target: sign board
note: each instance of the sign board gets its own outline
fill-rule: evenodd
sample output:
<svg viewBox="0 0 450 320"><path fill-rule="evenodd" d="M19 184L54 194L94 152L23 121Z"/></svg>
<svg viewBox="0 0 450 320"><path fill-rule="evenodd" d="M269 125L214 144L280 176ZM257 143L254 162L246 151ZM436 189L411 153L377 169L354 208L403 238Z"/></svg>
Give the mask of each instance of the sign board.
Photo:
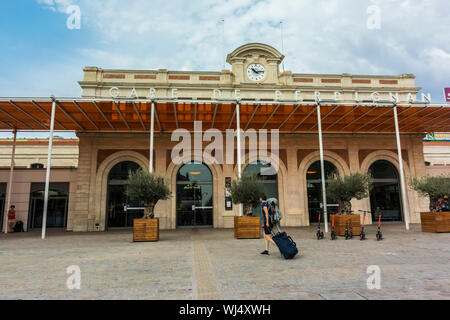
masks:
<svg viewBox="0 0 450 320"><path fill-rule="evenodd" d="M424 141L450 141L450 133L427 133L425 137Z"/></svg>
<svg viewBox="0 0 450 320"><path fill-rule="evenodd" d="M231 177L226 177L225 180L225 209L226 211L230 211L233 209L231 195Z"/></svg>
<svg viewBox="0 0 450 320"><path fill-rule="evenodd" d="M444 98L446 102L450 102L450 88L444 88Z"/></svg>

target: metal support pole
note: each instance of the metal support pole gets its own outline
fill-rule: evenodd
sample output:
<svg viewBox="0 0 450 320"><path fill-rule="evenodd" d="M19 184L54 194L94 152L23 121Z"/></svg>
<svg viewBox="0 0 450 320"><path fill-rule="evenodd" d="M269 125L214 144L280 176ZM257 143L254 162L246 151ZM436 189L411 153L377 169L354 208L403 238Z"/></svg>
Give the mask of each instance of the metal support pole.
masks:
<svg viewBox="0 0 450 320"><path fill-rule="evenodd" d="M285 54L284 51L284 46L283 27L283 23L284 22L280 21L280 25L281 39L281 51L282 49L281 53L284 55ZM283 73L285 70L284 59L283 58L282 65Z"/></svg>
<svg viewBox="0 0 450 320"><path fill-rule="evenodd" d="M407 198L406 193L406 188L404 172L403 165L402 153L400 137L398 121L397 107L395 104L393 108L394 112L394 116L396 135L398 154L399 167L400 179L400 187L401 191L402 203L404 218L405 222L406 230L409 230L409 215Z"/></svg>
<svg viewBox="0 0 450 320"><path fill-rule="evenodd" d="M42 233L41 237L43 241L46 236L47 213L48 209L49 186L50 182L51 159L52 154L53 140L54 125L55 119L55 114L56 102L55 97L52 96L52 108L51 119L48 152L47 164L46 177L45 188L44 205L43 212L42 229Z"/></svg>
<svg viewBox="0 0 450 320"><path fill-rule="evenodd" d="M323 145L322 132L321 115L321 111L320 104L318 101L317 106L318 126L319 140L320 158L321 176L323 208L323 216L325 228L325 232L328 233L327 207L326 190L326 182L325 175L324 160Z"/></svg>
<svg viewBox="0 0 450 320"><path fill-rule="evenodd" d="M16 145L17 139L17 130L16 128L13 132L14 136L13 141L13 145L11 161L10 174L8 186L7 200L4 212L4 231L5 229L4 233L7 234L8 232L8 213L11 203L12 184L15 162Z"/></svg>
<svg viewBox="0 0 450 320"><path fill-rule="evenodd" d="M150 142L149 167L149 172L152 173L153 173L153 157L154 151L153 153L154 145L154 124L155 108L155 104L156 103L152 102L151 109L151 117L150 136Z"/></svg>
<svg viewBox="0 0 450 320"><path fill-rule="evenodd" d="M241 164L242 166L241 155L241 138L240 117L240 103L238 102L236 106L236 111L237 131L237 151L238 171L238 178L241 179L242 175L242 169ZM239 206L239 215L243 217L243 206L241 203Z"/></svg>

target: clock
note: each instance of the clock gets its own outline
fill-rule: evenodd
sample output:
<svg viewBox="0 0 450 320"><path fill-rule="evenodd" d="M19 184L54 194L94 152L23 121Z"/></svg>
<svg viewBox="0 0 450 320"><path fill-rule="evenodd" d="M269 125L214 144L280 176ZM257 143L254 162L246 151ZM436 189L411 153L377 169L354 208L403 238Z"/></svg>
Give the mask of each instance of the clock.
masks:
<svg viewBox="0 0 450 320"><path fill-rule="evenodd" d="M247 68L247 75L250 80L255 81L260 81L264 79L266 75L266 72L264 66L260 64L254 63L252 64L250 64Z"/></svg>

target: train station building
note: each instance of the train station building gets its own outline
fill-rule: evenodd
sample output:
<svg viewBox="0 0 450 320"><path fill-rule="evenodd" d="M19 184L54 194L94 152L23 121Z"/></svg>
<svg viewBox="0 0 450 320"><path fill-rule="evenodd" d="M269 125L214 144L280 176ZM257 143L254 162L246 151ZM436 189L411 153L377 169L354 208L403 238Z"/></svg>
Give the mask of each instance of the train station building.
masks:
<svg viewBox="0 0 450 320"><path fill-rule="evenodd" d="M129 170L142 168L166 179L172 191L172 198L159 202L155 211L162 229L197 227L232 228L235 215L239 215L239 208L231 203L227 189L229 182L241 175L262 172L267 196L279 199L280 208L284 215L281 226L307 226L317 221L317 214L323 203L322 167L326 178L334 173L341 176L355 172L372 172L374 188L369 198L353 202L353 210L374 211L377 206L382 208L386 220L420 223L420 211L428 211L428 203L408 187L409 177L426 175L423 140L426 132L450 132L450 105L431 103L429 96L420 92L412 74L384 76L340 74L303 74L279 70L284 56L274 48L264 44L252 43L237 48L226 58L232 70L209 71L127 70L109 70L87 66L80 84L83 94L78 98L0 98L0 129L6 131L29 131L36 130L75 131L78 137L76 166L68 162L50 169L48 219L47 225L76 232L97 231L131 227L134 218L140 217L143 210L125 196L126 181ZM16 171L0 170L0 186L5 203L17 203L18 218L24 222L27 229L40 228L39 215L33 214L42 199L42 185L45 180L44 170L37 177L21 174L19 161L15 159ZM201 146L192 142L192 154L180 153L178 162L173 160L173 150L181 141L174 138L174 132L183 132L202 136ZM248 140L226 138L227 130L233 130L236 136L248 136L254 130L259 138L267 132L267 155L256 157ZM213 142L211 128L224 134L221 146L200 160L194 154L203 154ZM328 214L337 210L336 203L327 203ZM24 179L35 179L25 188L19 188ZM225 153L231 149L233 161L225 161ZM62 150L55 139L53 151ZM237 152L240 140L242 153ZM52 108L56 111L51 122Z"/></svg>

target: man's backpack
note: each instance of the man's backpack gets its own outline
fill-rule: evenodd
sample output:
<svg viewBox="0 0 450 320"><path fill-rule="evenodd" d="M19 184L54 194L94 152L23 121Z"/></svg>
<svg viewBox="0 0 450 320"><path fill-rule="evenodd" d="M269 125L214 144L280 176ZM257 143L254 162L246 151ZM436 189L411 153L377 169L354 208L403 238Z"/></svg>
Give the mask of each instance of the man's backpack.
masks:
<svg viewBox="0 0 450 320"><path fill-rule="evenodd" d="M21 221L17 221L15 224L14 228L14 232L24 232L23 222Z"/></svg>
<svg viewBox="0 0 450 320"><path fill-rule="evenodd" d="M268 200L269 204L275 209L272 211L271 218L273 223L279 223L281 220L282 219L282 215L280 210L278 206L278 201L276 200L278 199L272 198Z"/></svg>

